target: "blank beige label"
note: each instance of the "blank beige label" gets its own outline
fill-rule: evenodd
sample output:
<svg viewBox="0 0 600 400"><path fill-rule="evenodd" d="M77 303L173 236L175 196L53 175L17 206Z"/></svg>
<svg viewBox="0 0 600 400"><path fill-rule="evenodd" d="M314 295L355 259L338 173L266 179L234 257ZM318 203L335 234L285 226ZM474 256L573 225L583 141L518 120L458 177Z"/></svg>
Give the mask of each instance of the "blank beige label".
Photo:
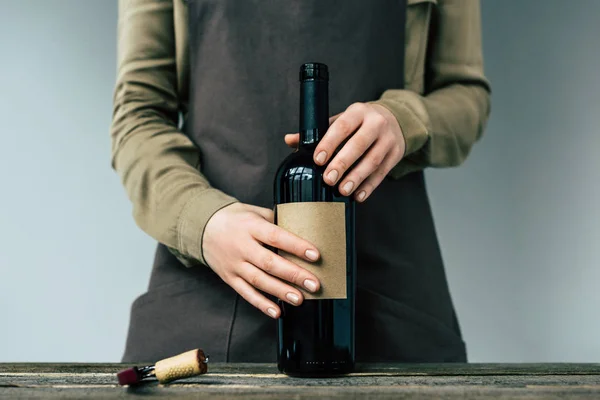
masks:
<svg viewBox="0 0 600 400"><path fill-rule="evenodd" d="M346 240L345 217L345 204L340 202L297 202L277 205L277 225L313 243L320 252L321 256L320 260L316 262L308 262L296 256L280 250L280 255L310 271L319 278L321 285L321 290L315 294L311 294L302 288L298 288L303 292L305 299L347 299L346 278Z"/></svg>

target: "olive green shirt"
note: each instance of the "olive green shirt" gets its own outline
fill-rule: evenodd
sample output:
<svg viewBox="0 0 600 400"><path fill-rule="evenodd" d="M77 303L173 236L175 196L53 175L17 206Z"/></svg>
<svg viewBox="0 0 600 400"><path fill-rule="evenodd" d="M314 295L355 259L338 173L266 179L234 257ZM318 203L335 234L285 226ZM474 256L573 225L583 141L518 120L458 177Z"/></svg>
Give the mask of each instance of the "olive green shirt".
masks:
<svg viewBox="0 0 600 400"><path fill-rule="evenodd" d="M180 129L181 116L185 117L187 111L189 75L187 9L185 0L119 0L118 45L118 71L115 91L113 120L110 131L112 144L112 165L119 174L133 206L133 216L139 227L151 236L171 249L185 265L206 264L202 252L202 237L207 222L216 211L238 200L230 195L214 188L202 174L202 161L198 149ZM388 174L396 180L408 173L428 167L448 167L460 165L467 156L472 146L481 136L490 111L490 85L484 76L481 43L480 8L479 0L408 0L405 45L405 89L388 89L375 102L388 108L396 117L402 130L406 145L405 157Z"/></svg>

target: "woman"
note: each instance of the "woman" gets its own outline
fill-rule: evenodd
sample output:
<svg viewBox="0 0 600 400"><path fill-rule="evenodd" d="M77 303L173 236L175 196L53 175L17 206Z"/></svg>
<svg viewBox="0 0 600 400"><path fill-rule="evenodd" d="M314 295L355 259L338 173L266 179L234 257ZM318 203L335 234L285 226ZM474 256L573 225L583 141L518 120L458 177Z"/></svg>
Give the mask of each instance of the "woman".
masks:
<svg viewBox="0 0 600 400"><path fill-rule="evenodd" d="M267 294L299 306L303 294L290 283L318 291L319 283L315 276L269 251L267 245L291 252L312 262L319 257L318 248L272 224L272 182L277 165L298 142L298 134L282 135L297 129L297 67L307 61L321 61L330 67L330 108L335 117L314 155L316 163L328 164L324 181L357 200L357 361L466 361L466 352L450 296L423 179L423 168L459 166L482 133L489 111L489 85L483 73L478 0L273 1L263 0L119 0L119 64L111 131L114 168L118 171L131 200L136 223L159 242L148 292L134 301L124 361L152 361L195 347L204 347L215 361L272 362L275 358L274 321L281 311Z"/></svg>

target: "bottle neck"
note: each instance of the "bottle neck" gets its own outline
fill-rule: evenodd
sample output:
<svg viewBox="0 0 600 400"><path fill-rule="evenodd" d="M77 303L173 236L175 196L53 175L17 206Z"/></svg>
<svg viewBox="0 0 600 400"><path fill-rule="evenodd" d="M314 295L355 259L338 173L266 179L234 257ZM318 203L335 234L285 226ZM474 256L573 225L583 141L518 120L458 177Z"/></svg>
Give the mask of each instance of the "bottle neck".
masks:
<svg viewBox="0 0 600 400"><path fill-rule="evenodd" d="M329 126L329 110L328 87L328 81L320 79L301 80L300 103L300 125L299 132L300 136L299 147L309 147L316 146L321 139L325 134Z"/></svg>

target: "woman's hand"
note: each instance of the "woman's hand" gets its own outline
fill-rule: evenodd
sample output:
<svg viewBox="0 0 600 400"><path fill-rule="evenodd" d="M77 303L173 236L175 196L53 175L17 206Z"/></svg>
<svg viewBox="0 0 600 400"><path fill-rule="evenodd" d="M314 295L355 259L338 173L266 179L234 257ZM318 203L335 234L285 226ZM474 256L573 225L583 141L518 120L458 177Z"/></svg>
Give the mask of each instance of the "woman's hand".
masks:
<svg viewBox="0 0 600 400"><path fill-rule="evenodd" d="M394 115L386 108L378 104L360 103L354 103L342 113L335 116L330 119L331 124L327 132L318 145L314 153L314 160L319 165L326 164L335 150L348 138L346 143L329 163L324 173L324 178L326 183L333 186L339 182L340 194L345 195L355 194L355 199L360 202L366 200L380 184L389 172L404 156L405 148L404 138L400 127ZM298 147L299 134L287 134L284 141L291 147ZM357 160L364 155L362 159L354 165Z"/></svg>
<svg viewBox="0 0 600 400"><path fill-rule="evenodd" d="M280 318L280 309L276 304L259 292L259 289L293 305L300 305L304 299L302 293L288 282L312 292L318 291L320 284L315 275L264 247L263 244L277 248L311 262L319 260L319 253L314 245L274 224L273 210L242 203L234 203L217 211L209 220L205 228L202 244L205 261L223 280L252 305L273 318Z"/></svg>

